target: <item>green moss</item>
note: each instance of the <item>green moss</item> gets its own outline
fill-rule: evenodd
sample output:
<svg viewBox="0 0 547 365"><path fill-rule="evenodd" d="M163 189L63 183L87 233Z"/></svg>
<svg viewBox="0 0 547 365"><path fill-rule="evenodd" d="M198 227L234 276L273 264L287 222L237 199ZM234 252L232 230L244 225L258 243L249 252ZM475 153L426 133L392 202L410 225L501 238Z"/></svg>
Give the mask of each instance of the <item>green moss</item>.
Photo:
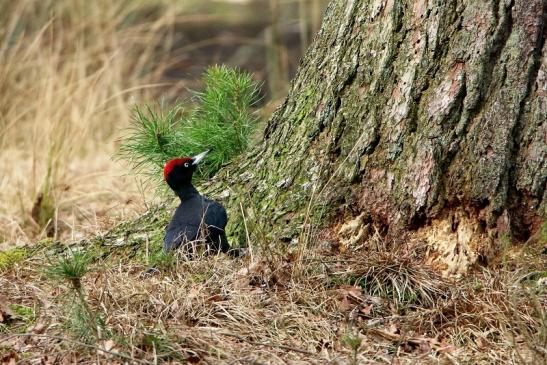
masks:
<svg viewBox="0 0 547 365"><path fill-rule="evenodd" d="M184 360L184 356L177 349L176 343L178 342L177 339L173 339L163 333L154 331L147 333L143 334L141 339L140 346L146 349L154 349L155 353L156 353L158 358L164 361L171 359L182 361Z"/></svg>
<svg viewBox="0 0 547 365"><path fill-rule="evenodd" d="M135 262L148 263L148 256L152 256L161 251L165 226L172 211L164 206L158 206L134 221L123 222L104 235L94 237L90 239L71 244L66 244L48 239L39 241L31 247L14 248L0 253L0 273L7 271L17 263L35 255L38 260L48 257L57 257L69 251L80 252L90 259L90 263L102 262L104 264ZM145 254L148 246L148 255Z"/></svg>
<svg viewBox="0 0 547 365"><path fill-rule="evenodd" d="M161 248L159 251L155 251L150 253L148 258L148 262L147 264L160 270L167 270L173 267L176 263L176 256L172 253L163 251Z"/></svg>
<svg viewBox="0 0 547 365"><path fill-rule="evenodd" d="M36 319L36 315L34 309L23 305L11 304L9 308L15 315L25 322L29 323L33 323Z"/></svg>
<svg viewBox="0 0 547 365"><path fill-rule="evenodd" d="M197 273L190 275L190 279L195 283L204 283L212 277L214 272L212 270L208 270L206 271L201 273Z"/></svg>
<svg viewBox="0 0 547 365"><path fill-rule="evenodd" d="M22 261L29 256L29 251L24 248L14 248L6 251L0 252L0 273L7 270L17 263Z"/></svg>
<svg viewBox="0 0 547 365"><path fill-rule="evenodd" d="M539 241L540 244L547 244L547 221L544 221L538 233Z"/></svg>

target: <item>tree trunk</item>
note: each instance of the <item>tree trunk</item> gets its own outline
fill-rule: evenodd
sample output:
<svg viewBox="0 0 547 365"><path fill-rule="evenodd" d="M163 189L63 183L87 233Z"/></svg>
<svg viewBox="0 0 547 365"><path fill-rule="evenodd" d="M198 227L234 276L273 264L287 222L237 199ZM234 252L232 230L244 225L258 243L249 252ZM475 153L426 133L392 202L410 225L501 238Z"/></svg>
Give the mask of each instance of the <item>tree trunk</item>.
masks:
<svg viewBox="0 0 547 365"><path fill-rule="evenodd" d="M418 238L433 248L432 261L442 264L447 273L461 273L470 263L488 260L495 255L501 237L523 242L540 227L546 215L547 94L546 23L547 0L446 1L410 0L334 0L327 9L322 27L303 60L285 101L268 122L261 144L242 159L222 171L213 187L225 186L229 180L231 188L223 194L231 213L231 235L244 243L250 235L293 242L302 239L312 225L343 241L342 233L333 228L351 221L357 227L377 226L388 238ZM365 238L366 229L356 229L353 241Z"/></svg>

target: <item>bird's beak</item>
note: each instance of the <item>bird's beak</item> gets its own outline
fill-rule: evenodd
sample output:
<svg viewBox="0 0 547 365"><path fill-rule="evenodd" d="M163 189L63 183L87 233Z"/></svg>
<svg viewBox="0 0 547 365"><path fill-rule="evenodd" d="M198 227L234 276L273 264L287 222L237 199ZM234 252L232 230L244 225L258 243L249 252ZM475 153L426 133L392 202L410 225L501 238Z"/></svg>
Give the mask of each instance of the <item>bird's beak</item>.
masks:
<svg viewBox="0 0 547 365"><path fill-rule="evenodd" d="M192 160L193 160L192 165L198 165L206 156L210 151L210 149L203 152L193 157Z"/></svg>

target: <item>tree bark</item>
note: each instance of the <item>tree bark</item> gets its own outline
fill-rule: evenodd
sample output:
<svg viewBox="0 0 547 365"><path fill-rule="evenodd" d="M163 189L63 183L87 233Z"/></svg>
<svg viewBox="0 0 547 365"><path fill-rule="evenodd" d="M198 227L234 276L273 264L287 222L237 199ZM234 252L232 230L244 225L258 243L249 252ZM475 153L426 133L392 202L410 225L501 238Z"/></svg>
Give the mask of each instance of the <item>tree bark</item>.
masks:
<svg viewBox="0 0 547 365"><path fill-rule="evenodd" d="M252 234L261 239L302 240L311 225L341 236L335 227L353 220L358 226L373 224L389 238L419 238L434 249L432 261L437 262L449 273L461 273L472 262L488 260L496 254L496 243L501 237L523 242L540 227L546 216L547 93L546 24L547 0L455 0L442 2L423 0L334 0L327 9L322 27L301 63L286 100L269 120L261 143L247 155L221 172L210 190L219 189L228 181L231 187L222 194L231 212L230 232L233 238L244 243Z"/></svg>

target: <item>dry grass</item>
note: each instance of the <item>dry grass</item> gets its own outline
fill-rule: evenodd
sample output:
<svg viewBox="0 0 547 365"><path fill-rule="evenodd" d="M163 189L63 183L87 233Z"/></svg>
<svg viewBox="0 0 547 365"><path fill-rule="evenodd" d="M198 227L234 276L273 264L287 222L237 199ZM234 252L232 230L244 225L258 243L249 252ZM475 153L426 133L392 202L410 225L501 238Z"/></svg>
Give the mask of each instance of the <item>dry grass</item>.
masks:
<svg viewBox="0 0 547 365"><path fill-rule="evenodd" d="M116 135L128 125L133 104L156 97L160 91L168 97L175 95L182 85L158 85L168 59L173 24L181 10L173 6L156 5L158 14L150 20L134 19L150 5L145 1L46 1L24 0L0 3L0 158L3 162L0 174L0 242L22 243L48 235L77 238L108 226L111 218L119 218L140 210L138 185L131 179L123 176L128 170L111 159L117 148ZM43 199L37 204L39 195Z"/></svg>
<svg viewBox="0 0 547 365"><path fill-rule="evenodd" d="M296 257L297 248L276 256L264 251L264 245L254 248L254 259L233 260L223 255L202 257L191 262L179 257L158 256L154 260L160 272L145 274L155 242L139 246L131 259L126 255L114 255L96 260L82 281L83 293L91 311L98 318L96 331L92 331L70 288L48 278L42 269L48 263L39 255L15 266L2 277L0 293L5 302L34 309L36 319L29 320L15 314L6 324L0 348L5 357L16 357L24 363L39 361L119 362L148 363L168 362L217 363L315 363L319 364L374 363L517 363L536 364L546 360L546 289L532 280L516 280L519 273L478 269L476 273L456 282L443 278L423 265L423 259L411 247L389 248L375 236L367 244L368 250L349 248L345 253L306 251L301 261Z"/></svg>
<svg viewBox="0 0 547 365"><path fill-rule="evenodd" d="M547 360L547 329L545 276L545 257L539 258L535 266L517 265L482 269L458 281L447 280L428 267L416 246L391 247L377 235L359 247L348 247L345 253L312 251L306 243L294 248L266 241L256 242L249 236L253 254L238 261L215 255L191 261L158 253L161 236L147 237L132 246L132 255L117 254L119 238L107 236L109 256L91 253L93 262L78 285L80 292L47 276L48 259L57 260L59 251L13 252L9 260L21 261L8 269L0 265L0 363L12 361L28 364L125 362L147 364L167 362L303 364L390 363L541 363ZM0 2L0 210L0 242L23 243L48 235L75 240L85 235L104 232L113 222L133 216L144 205L137 184L123 175L126 171L110 159L117 147L116 132L128 124L133 103L154 98L160 93L174 99L184 84L157 85L165 68L175 62L168 54L174 26L184 9L175 1L51 1L23 0ZM143 275L153 263L161 272ZM144 224L138 234L150 231ZM139 18L142 11L152 16ZM35 204L42 193L42 205Z"/></svg>

